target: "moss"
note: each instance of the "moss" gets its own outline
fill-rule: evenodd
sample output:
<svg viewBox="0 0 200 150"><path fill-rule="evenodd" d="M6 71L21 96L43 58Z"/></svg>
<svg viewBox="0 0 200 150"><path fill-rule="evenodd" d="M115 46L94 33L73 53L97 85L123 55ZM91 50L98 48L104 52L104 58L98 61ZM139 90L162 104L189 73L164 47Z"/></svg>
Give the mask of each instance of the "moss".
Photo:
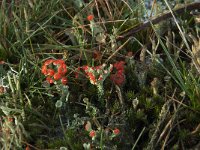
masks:
<svg viewBox="0 0 200 150"><path fill-rule="evenodd" d="M8 54L4 48L0 45L0 60L6 60L8 58Z"/></svg>

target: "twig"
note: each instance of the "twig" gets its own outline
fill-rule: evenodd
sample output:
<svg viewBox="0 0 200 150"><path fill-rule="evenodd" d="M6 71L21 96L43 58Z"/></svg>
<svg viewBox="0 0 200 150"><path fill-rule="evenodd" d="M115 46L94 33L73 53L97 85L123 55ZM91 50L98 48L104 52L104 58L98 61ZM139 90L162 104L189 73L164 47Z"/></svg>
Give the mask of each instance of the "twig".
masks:
<svg viewBox="0 0 200 150"><path fill-rule="evenodd" d="M165 20L173 17L170 11L169 12L159 15L158 16L143 23L138 25L127 31L126 31L119 36L118 35L117 40L120 40L131 36L136 33L149 27L153 24L154 25L159 23ZM194 2L196 3L192 3L179 8L173 10L175 14L181 15L186 11L190 11L198 9L200 10L200 2Z"/></svg>
<svg viewBox="0 0 200 150"><path fill-rule="evenodd" d="M200 122L197 127L196 126L195 131L194 129L191 133L191 135L197 134L196 133L200 132Z"/></svg>

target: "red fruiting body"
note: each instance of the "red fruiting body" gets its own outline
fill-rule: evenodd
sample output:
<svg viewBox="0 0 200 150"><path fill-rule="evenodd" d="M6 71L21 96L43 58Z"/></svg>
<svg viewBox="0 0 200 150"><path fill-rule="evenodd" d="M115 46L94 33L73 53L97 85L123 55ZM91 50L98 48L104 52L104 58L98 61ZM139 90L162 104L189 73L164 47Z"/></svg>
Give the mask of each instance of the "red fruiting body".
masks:
<svg viewBox="0 0 200 150"><path fill-rule="evenodd" d="M42 66L41 72L45 75L47 75L47 68L44 64L44 66Z"/></svg>
<svg viewBox="0 0 200 150"><path fill-rule="evenodd" d="M67 71L67 68L65 64L61 64L58 68L58 73L63 74L61 75L65 75Z"/></svg>
<svg viewBox="0 0 200 150"><path fill-rule="evenodd" d="M54 82L54 81L55 80L59 80L61 79L62 84L67 84L67 79L68 78L64 77L67 72L67 67L64 60L59 59L57 60L53 59L49 59L45 61L43 66L42 67L41 71L45 76L49 76L46 79L47 82L51 84ZM50 68L47 67L50 65L50 67L56 68L54 66L58 67L57 68L57 73L54 69ZM53 79L50 77L53 77L54 78L54 80Z"/></svg>
<svg viewBox="0 0 200 150"><path fill-rule="evenodd" d="M124 75L122 74L114 73L116 74L111 74L110 78L114 83L115 84L119 86L120 86L124 83L125 79Z"/></svg>
<svg viewBox="0 0 200 150"><path fill-rule="evenodd" d="M59 73L55 73L54 75L54 79L57 80L61 79L62 77L63 76Z"/></svg>
<svg viewBox="0 0 200 150"><path fill-rule="evenodd" d="M54 62L56 60L52 59L49 59L45 61L44 65L47 66Z"/></svg>
<svg viewBox="0 0 200 150"><path fill-rule="evenodd" d="M90 130L89 136L93 138L94 137L96 136L96 133L93 129L91 132Z"/></svg>
<svg viewBox="0 0 200 150"><path fill-rule="evenodd" d="M118 135L120 132L121 131L117 128L113 130L113 133L116 135Z"/></svg>
<svg viewBox="0 0 200 150"><path fill-rule="evenodd" d="M116 73L115 74L111 74L110 78L114 83L115 84L119 86L120 86L124 83L125 79L124 70L124 66L125 62L124 61L121 61L117 62L113 65L116 70Z"/></svg>
<svg viewBox="0 0 200 150"><path fill-rule="evenodd" d="M60 59L56 60L53 62L53 65L60 65L65 64L65 61Z"/></svg>
<svg viewBox="0 0 200 150"><path fill-rule="evenodd" d="M67 79L66 77L62 77L61 81L63 85L66 85L68 80Z"/></svg>
<svg viewBox="0 0 200 150"><path fill-rule="evenodd" d="M120 70L124 70L124 66L125 62L123 61L118 61L120 62L116 62L113 66L115 67L113 68L117 68L115 69L119 71Z"/></svg>
<svg viewBox="0 0 200 150"><path fill-rule="evenodd" d="M89 67L87 66L82 66L82 68L84 71L88 70Z"/></svg>
<svg viewBox="0 0 200 150"><path fill-rule="evenodd" d="M119 70L115 73L122 75L124 74L124 70Z"/></svg>
<svg viewBox="0 0 200 150"><path fill-rule="evenodd" d="M96 79L94 74L90 72L89 72L87 73L86 73L90 80L91 81L95 84L96 83Z"/></svg>
<svg viewBox="0 0 200 150"><path fill-rule="evenodd" d="M52 78L48 76L46 79L47 82L51 84L54 82Z"/></svg>
<svg viewBox="0 0 200 150"><path fill-rule="evenodd" d="M52 76L56 73L55 72L53 69L48 69L47 71L47 75Z"/></svg>
<svg viewBox="0 0 200 150"><path fill-rule="evenodd" d="M58 63L61 64L65 64L65 61L61 59L60 59L56 61L60 62Z"/></svg>
<svg viewBox="0 0 200 150"><path fill-rule="evenodd" d="M88 15L87 18L88 21L92 21L94 18L94 16L92 15Z"/></svg>

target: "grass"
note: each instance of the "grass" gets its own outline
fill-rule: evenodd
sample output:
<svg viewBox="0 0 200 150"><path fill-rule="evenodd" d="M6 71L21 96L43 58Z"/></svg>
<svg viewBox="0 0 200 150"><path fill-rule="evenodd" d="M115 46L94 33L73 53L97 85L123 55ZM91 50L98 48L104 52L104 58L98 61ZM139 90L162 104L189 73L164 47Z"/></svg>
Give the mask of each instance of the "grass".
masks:
<svg viewBox="0 0 200 150"><path fill-rule="evenodd" d="M2 0L0 7L0 139L0 146L3 150L14 149L33 149L37 150L44 149L59 149L82 150L99 149L103 150L110 149L194 149L198 149L200 144L200 116L199 72L200 68L199 53L200 44L198 15L192 15L191 8L195 8L200 4L189 2L185 4L177 3L170 6L168 1L161 2L153 1L152 7L145 5L144 1L134 2L127 0L114 1L92 0L52 0L46 1L32 0L10 1ZM162 8L168 12L171 19L162 19ZM177 9L184 12L176 14ZM161 19L155 22L156 16ZM181 9L187 5L189 9Z"/></svg>

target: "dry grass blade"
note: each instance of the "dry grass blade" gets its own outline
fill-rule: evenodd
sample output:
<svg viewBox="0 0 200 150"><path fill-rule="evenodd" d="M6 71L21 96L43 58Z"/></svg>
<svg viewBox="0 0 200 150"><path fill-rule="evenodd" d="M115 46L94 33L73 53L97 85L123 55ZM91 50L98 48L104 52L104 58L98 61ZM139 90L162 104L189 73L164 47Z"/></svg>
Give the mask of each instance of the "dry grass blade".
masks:
<svg viewBox="0 0 200 150"><path fill-rule="evenodd" d="M172 130L176 125L174 125L176 119L178 115L179 114L177 114L180 109L181 105L182 106L181 104L183 100L182 100L180 104L179 103L176 109L175 101L174 103L173 101L174 110L175 110L173 115L165 127L159 138L158 142L156 143L158 144L159 141L165 134L166 136L164 140L164 142L162 146L162 150L164 150L167 144L168 140L170 136L170 134ZM184 147L182 142L181 140L182 149L184 150ZM179 122L177 125L179 126ZM165 132L169 131L168 132L168 133Z"/></svg>
<svg viewBox="0 0 200 150"><path fill-rule="evenodd" d="M198 39L194 37L194 36L190 34L189 36L190 36L194 43L193 42L192 48L192 52L191 50L192 56L192 60L199 74L200 74L200 38L198 38Z"/></svg>
<svg viewBox="0 0 200 150"><path fill-rule="evenodd" d="M111 59L124 47L131 39L130 37L129 39L124 42L121 46L116 49L114 53L109 56L105 62L106 63Z"/></svg>
<svg viewBox="0 0 200 150"><path fill-rule="evenodd" d="M158 135L161 135L160 134L162 125L164 124L167 118L169 113L169 109L172 104L172 99L168 99L170 100L167 100L163 106L161 111L159 115L159 119L157 125L157 126L153 134L150 142L148 143L147 150L151 150L155 149L159 142L159 138L160 139L163 137ZM170 124L170 121L169 121L165 128L167 129ZM176 92L176 88L173 93L172 97L174 97ZM164 135L164 133L161 134L162 135ZM166 131L165 129L164 131Z"/></svg>

